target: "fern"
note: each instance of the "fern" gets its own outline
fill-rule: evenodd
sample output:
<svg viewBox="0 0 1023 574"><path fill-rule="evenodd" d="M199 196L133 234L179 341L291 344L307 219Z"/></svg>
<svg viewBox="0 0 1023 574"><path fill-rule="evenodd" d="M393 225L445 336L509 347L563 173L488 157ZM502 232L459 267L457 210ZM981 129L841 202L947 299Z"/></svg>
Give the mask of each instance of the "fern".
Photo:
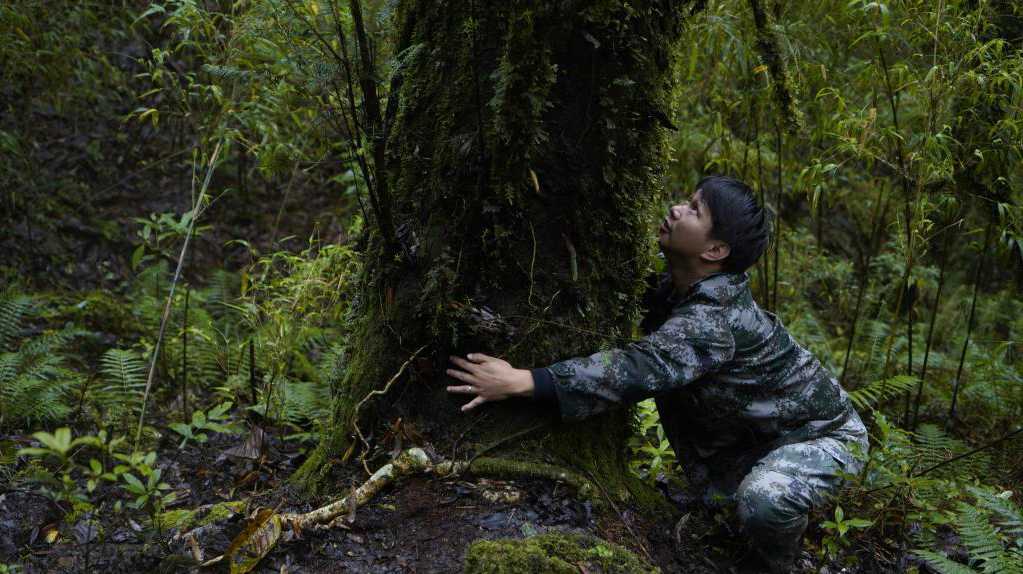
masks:
<svg viewBox="0 0 1023 574"><path fill-rule="evenodd" d="M923 470L945 462L958 455L965 453L970 448L962 441L950 436L934 424L922 424L915 434L915 450L918 470ZM984 475L990 466L990 456L985 452L981 452L935 469L932 475L950 479L966 479Z"/></svg>
<svg viewBox="0 0 1023 574"><path fill-rule="evenodd" d="M945 556L939 553L931 551L918 549L913 553L939 574L981 574L975 570L967 566L951 560Z"/></svg>
<svg viewBox="0 0 1023 574"><path fill-rule="evenodd" d="M863 410L871 409L886 401L909 392L916 387L918 378L908 375L900 375L893 377L872 382L849 393L850 398L857 408Z"/></svg>
<svg viewBox="0 0 1023 574"><path fill-rule="evenodd" d="M968 490L977 498L978 507L964 502L959 503L955 524L962 543L968 553L971 565L979 566L978 570L953 561L941 554L919 548L913 552L940 574L980 573L985 574L1023 574L1023 554L1019 549L1007 548L1005 538L1019 535L1023 514L1012 502L995 496L990 492L971 486ZM996 526L987 512L994 514L994 522L1016 526L1003 530Z"/></svg>
<svg viewBox="0 0 1023 574"><path fill-rule="evenodd" d="M32 305L32 299L27 296L7 293L0 297L0 424L31 424L38 422L59 420L67 416L71 409L69 390L81 382L81 377L66 368L62 353L69 342L82 335L83 331L70 326L58 331L48 331L27 339L21 338L21 324Z"/></svg>
<svg viewBox="0 0 1023 574"><path fill-rule="evenodd" d="M1018 539L1023 539L1023 511L1009 499L997 496L986 490L971 486L966 488L977 498L978 504L990 512L994 517L995 521L999 523L1006 533Z"/></svg>
<svg viewBox="0 0 1023 574"><path fill-rule="evenodd" d="M323 387L329 390L338 388L340 385L344 376L346 363L345 358L345 346L341 343L336 343L330 347L326 351L318 362L317 367L320 374L320 379Z"/></svg>
<svg viewBox="0 0 1023 574"><path fill-rule="evenodd" d="M31 305L32 301L29 297L22 295L11 294L7 293L0 297L0 351L9 350L13 350L11 347L19 331L22 318Z"/></svg>
<svg viewBox="0 0 1023 574"><path fill-rule="evenodd" d="M987 563L997 563L1005 552L996 529L989 521L983 511L966 503L961 503L959 507L957 526L957 530L973 561L978 561L985 566L984 571L988 572Z"/></svg>
<svg viewBox="0 0 1023 574"><path fill-rule="evenodd" d="M96 400L109 412L125 409L132 410L140 403L145 386L146 366L142 358L133 351L115 348L107 351L100 360L100 370L104 384L97 393Z"/></svg>

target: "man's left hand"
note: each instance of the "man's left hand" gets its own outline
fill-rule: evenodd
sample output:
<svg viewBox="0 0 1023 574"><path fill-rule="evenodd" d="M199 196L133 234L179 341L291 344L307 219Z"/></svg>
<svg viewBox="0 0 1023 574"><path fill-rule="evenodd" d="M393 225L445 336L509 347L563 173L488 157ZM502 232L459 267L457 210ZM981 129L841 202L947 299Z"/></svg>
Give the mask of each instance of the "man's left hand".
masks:
<svg viewBox="0 0 1023 574"><path fill-rule="evenodd" d="M464 413L486 402L498 401L513 397L532 397L534 388L532 373L528 370L514 368L507 361L478 353L470 353L464 358L453 356L449 357L451 362L459 368L450 368L446 370L447 375L460 381L465 384L446 387L447 392L458 394L476 394L471 401L460 408Z"/></svg>

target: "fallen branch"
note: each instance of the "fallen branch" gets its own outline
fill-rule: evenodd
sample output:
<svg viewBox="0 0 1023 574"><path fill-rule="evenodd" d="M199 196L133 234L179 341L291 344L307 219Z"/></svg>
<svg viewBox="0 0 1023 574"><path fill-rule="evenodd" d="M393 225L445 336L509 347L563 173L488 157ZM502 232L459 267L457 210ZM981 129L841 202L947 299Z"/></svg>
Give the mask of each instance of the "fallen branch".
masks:
<svg viewBox="0 0 1023 574"><path fill-rule="evenodd" d="M416 447L404 451L372 474L369 479L341 499L306 513L278 513L273 509L264 508L256 511L245 529L234 539L226 552L201 564L208 566L227 560L231 565L231 574L244 574L252 570L281 540L288 541L301 535L302 530L313 528L330 528L345 525L347 517L352 515L358 507L366 504L384 488L402 478L416 474L432 474L439 477L449 477L465 473L544 478L563 482L575 488L581 497L591 497L596 491L593 483L582 476L555 465L482 457L466 461L444 461L434 464L423 449ZM194 555L201 555L196 538L201 532L197 529L176 535L174 539L189 542L189 550Z"/></svg>

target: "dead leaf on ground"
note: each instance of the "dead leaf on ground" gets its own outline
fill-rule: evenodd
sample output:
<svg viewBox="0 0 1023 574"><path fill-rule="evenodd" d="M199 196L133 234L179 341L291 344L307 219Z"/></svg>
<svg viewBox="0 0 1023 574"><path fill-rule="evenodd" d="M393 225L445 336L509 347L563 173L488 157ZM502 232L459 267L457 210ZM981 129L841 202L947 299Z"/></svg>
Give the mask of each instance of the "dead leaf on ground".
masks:
<svg viewBox="0 0 1023 574"><path fill-rule="evenodd" d="M255 568L263 557L272 550L282 535L282 521L280 515L273 509L266 508L258 511L253 519L246 527L231 543L224 555L230 562L230 574L245 574Z"/></svg>
<svg viewBox="0 0 1023 574"><path fill-rule="evenodd" d="M217 459L218 463L228 457L238 458L252 460L258 460L262 454L266 445L266 433L260 426L253 426L250 431L248 436L243 443L234 447L225 450Z"/></svg>

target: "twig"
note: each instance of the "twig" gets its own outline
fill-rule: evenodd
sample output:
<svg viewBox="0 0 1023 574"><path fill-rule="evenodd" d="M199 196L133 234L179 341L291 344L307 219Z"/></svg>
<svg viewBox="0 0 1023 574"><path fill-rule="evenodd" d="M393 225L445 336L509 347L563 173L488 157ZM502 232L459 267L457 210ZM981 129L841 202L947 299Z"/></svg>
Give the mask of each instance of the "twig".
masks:
<svg viewBox="0 0 1023 574"><path fill-rule="evenodd" d="M1023 426L1012 431L993 441L975 448L967 452L937 463L917 473L910 475L910 478L917 478L929 473L939 468L971 456L1000 444L1022 433L1023 433ZM870 490L865 492L864 495L868 495L877 492L896 486L895 484L888 484Z"/></svg>
<svg viewBox="0 0 1023 574"><path fill-rule="evenodd" d="M397 372L385 385L383 389L375 389L365 396L356 406L353 412L352 417L353 425L358 437L364 445L364 451L360 459L368 475L373 474L369 469L366 460L366 454L369 450L370 446L358 425L358 414L364 404L373 397L386 394L412 361L425 349L427 345L423 345L412 354L402 365Z"/></svg>
<svg viewBox="0 0 1023 574"><path fill-rule="evenodd" d="M155 374L156 364L172 306L175 289L180 278L185 258L197 221L202 213L201 207L206 196L211 179L222 145L222 141L217 143L211 155L207 172L197 201L193 208L193 215L185 236L162 316L158 336L150 360L150 366L134 441L133 450L137 450L142 431L148 398L150 393Z"/></svg>

